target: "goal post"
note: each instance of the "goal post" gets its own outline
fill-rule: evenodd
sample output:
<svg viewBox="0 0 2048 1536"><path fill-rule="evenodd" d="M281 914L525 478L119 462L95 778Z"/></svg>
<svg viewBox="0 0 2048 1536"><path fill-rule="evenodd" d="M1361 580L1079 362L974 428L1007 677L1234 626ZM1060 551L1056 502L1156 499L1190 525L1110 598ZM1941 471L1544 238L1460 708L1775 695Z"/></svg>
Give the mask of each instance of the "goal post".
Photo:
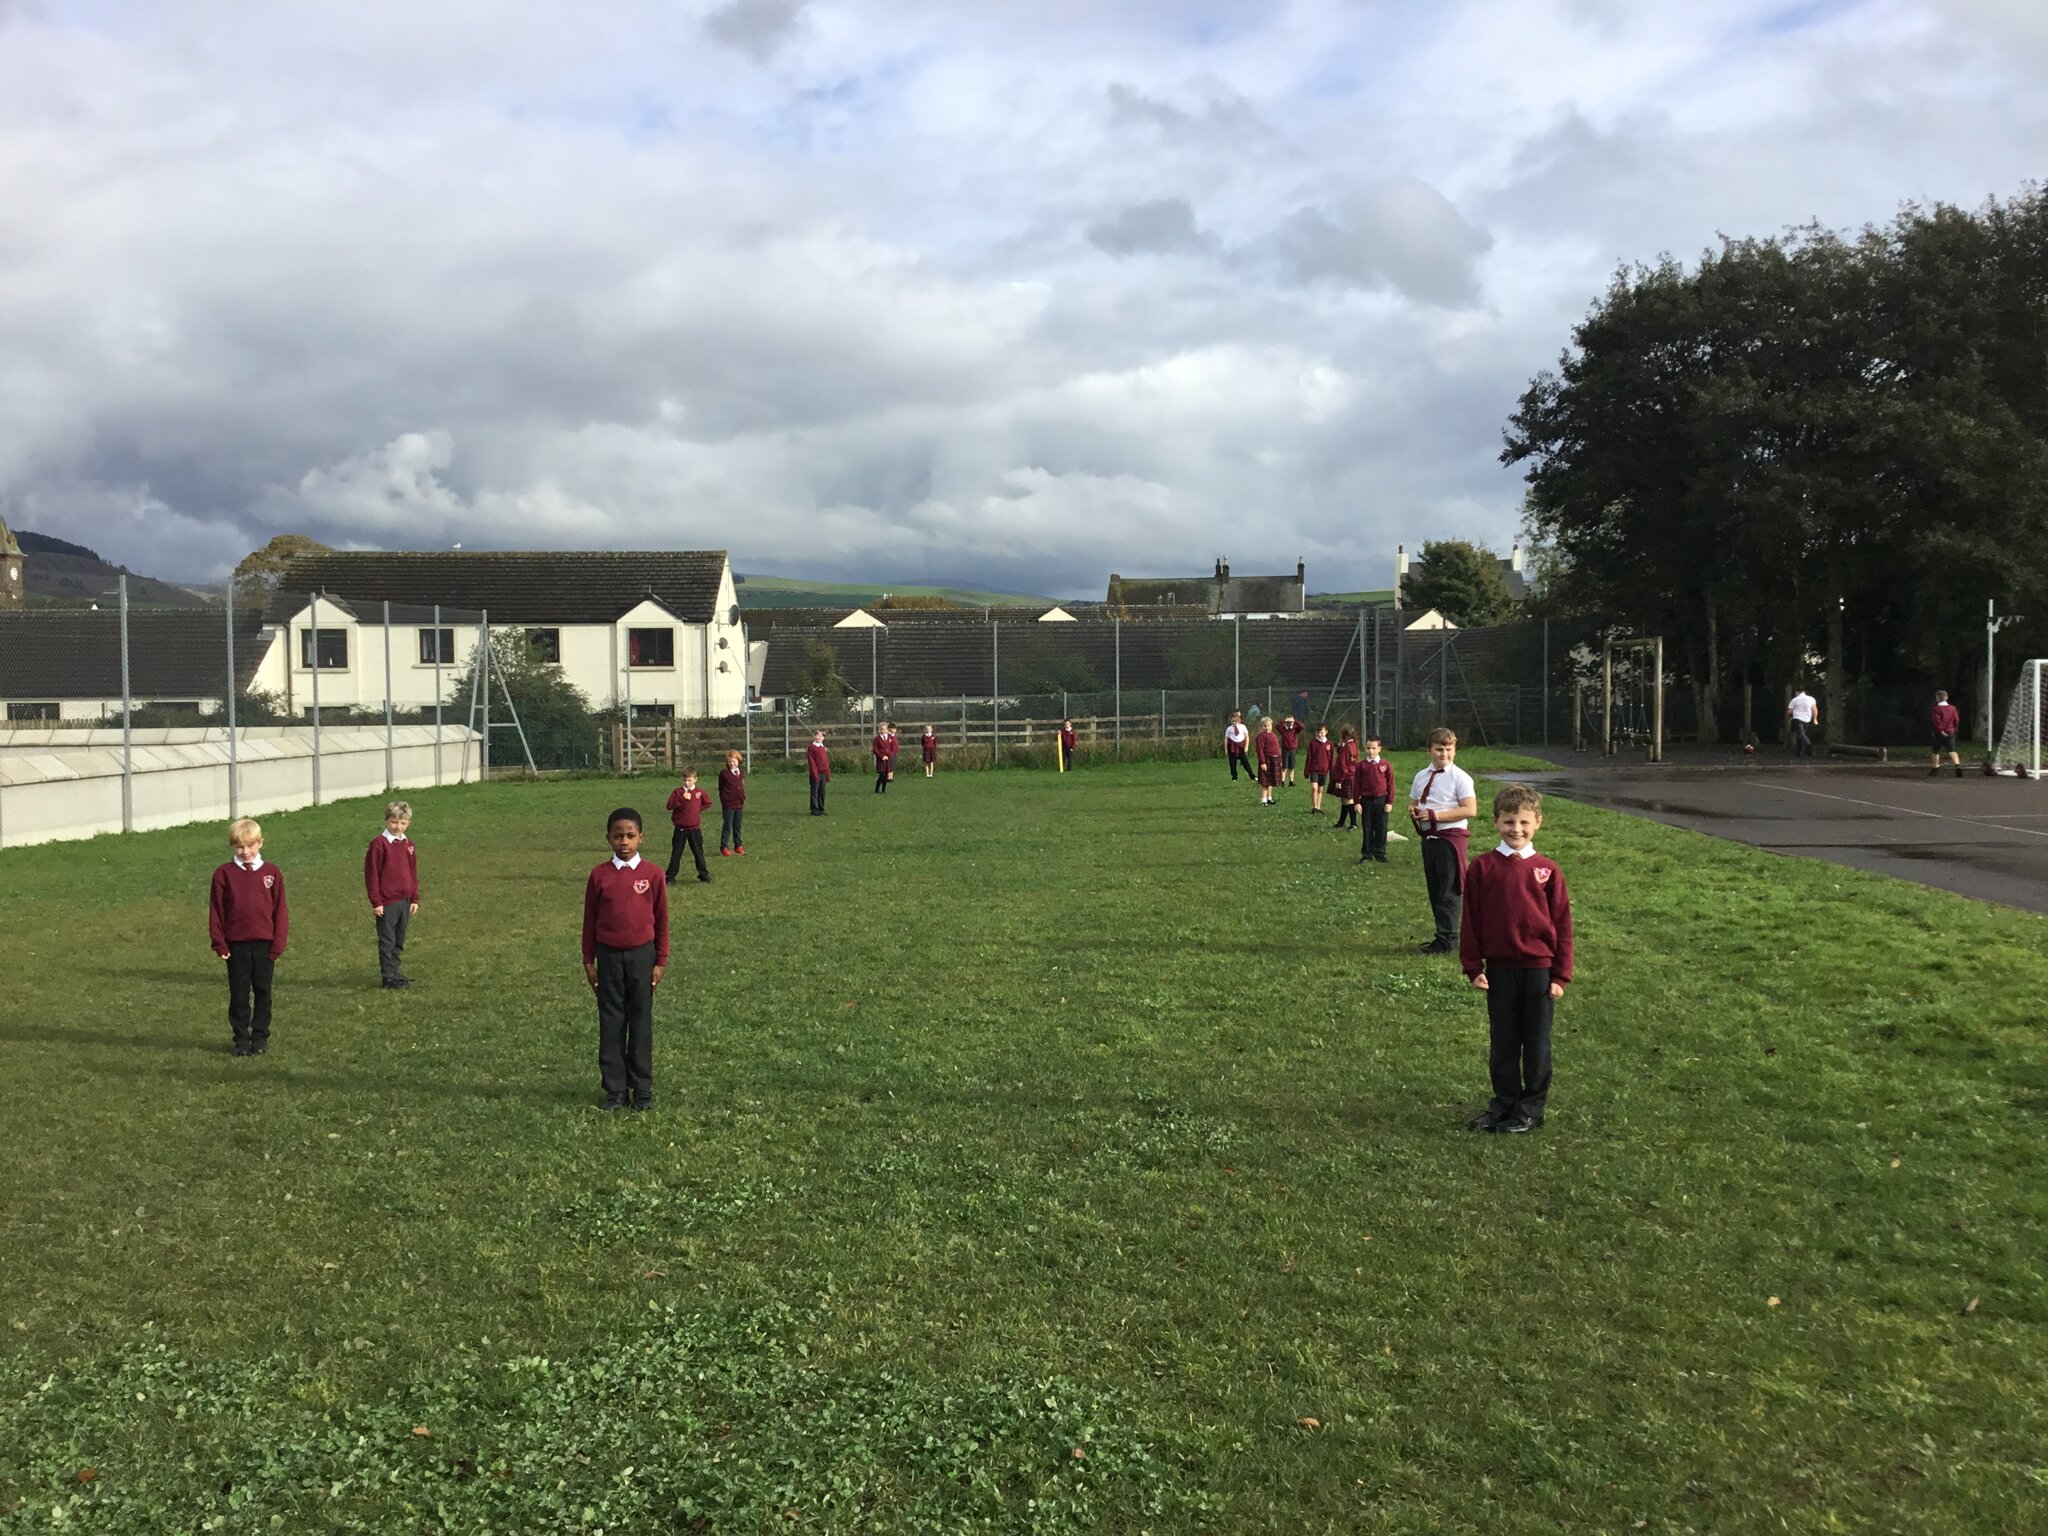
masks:
<svg viewBox="0 0 2048 1536"><path fill-rule="evenodd" d="M2004 727L1990 760L1994 771L2009 772L2038 780L2043 776L2042 713L2044 689L2048 689L2048 658L2036 658L2023 663L2005 712Z"/></svg>

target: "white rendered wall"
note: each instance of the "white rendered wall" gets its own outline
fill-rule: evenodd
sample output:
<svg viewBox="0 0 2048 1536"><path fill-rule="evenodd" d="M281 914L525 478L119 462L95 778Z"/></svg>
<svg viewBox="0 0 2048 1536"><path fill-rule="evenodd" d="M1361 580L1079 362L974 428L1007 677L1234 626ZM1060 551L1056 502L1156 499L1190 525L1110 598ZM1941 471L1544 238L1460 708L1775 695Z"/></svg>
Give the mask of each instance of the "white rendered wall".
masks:
<svg viewBox="0 0 2048 1536"><path fill-rule="evenodd" d="M0 848L122 831L122 751L119 730L0 729ZM229 755L225 730L198 728L133 731L133 825L137 831L229 817ZM313 804L313 733L306 727L252 727L237 733L239 814L250 816ZM474 732L450 723L437 736L433 726L397 726L392 734L392 789L416 789L479 779L482 760ZM320 774L322 803L386 792L386 732L354 726L321 731Z"/></svg>

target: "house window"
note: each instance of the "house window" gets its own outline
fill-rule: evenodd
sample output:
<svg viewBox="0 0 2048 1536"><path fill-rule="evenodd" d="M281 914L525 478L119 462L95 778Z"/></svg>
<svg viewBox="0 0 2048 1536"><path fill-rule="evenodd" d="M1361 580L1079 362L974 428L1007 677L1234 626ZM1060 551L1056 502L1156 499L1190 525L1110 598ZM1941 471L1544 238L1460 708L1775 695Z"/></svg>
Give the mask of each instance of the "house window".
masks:
<svg viewBox="0 0 2048 1536"><path fill-rule="evenodd" d="M555 627L531 628L526 630L526 642L530 656L536 661L551 664L560 664L560 629Z"/></svg>
<svg viewBox="0 0 2048 1536"><path fill-rule="evenodd" d="M7 704L7 717L9 721L55 721L59 719L59 708L56 702L22 702Z"/></svg>
<svg viewBox="0 0 2048 1536"><path fill-rule="evenodd" d="M647 629L635 628L628 631L628 647L629 667L670 668L674 667L674 632L672 628Z"/></svg>
<svg viewBox="0 0 2048 1536"><path fill-rule="evenodd" d="M419 661L421 665L454 664L454 629L445 627L440 629L422 628L418 631Z"/></svg>
<svg viewBox="0 0 2048 1536"><path fill-rule="evenodd" d="M201 712L200 703L195 700L158 700L147 706L163 711L197 714Z"/></svg>
<svg viewBox="0 0 2048 1536"><path fill-rule="evenodd" d="M669 721L674 719L675 709L672 704L634 704L631 708L633 722Z"/></svg>
<svg viewBox="0 0 2048 1536"><path fill-rule="evenodd" d="M345 670L348 666L348 633L342 629L319 629L318 634L318 669L323 670ZM314 665L314 630L300 630L300 668L312 669Z"/></svg>

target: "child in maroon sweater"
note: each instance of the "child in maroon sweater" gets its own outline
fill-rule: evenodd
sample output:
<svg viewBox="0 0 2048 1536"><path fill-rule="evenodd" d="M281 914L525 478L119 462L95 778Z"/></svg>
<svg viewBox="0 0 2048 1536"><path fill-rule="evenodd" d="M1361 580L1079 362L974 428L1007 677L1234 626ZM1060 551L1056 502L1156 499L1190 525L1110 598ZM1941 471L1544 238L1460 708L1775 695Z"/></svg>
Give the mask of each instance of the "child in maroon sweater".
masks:
<svg viewBox="0 0 2048 1536"><path fill-rule="evenodd" d="M1280 783L1282 756L1282 748L1272 720L1268 717L1262 721L1260 729L1253 741L1254 753L1257 764L1257 780L1260 787L1262 805L1274 805L1273 789Z"/></svg>
<svg viewBox="0 0 2048 1536"><path fill-rule="evenodd" d="M652 1107L651 1047L652 998L668 962L670 942L666 883L639 852L644 823L637 810L621 807L608 818L607 837L613 856L593 869L586 883L582 936L583 971L596 996L599 1018L599 1062L605 1110Z"/></svg>
<svg viewBox="0 0 2048 1536"><path fill-rule="evenodd" d="M232 1055L241 1057L265 1052L271 1028L274 963L286 950L289 922L283 877L277 867L262 860L263 836L258 822L244 818L231 823L229 837L233 857L213 872L209 901L209 937L214 952L226 962L230 996L228 1013L233 1035Z"/></svg>
<svg viewBox="0 0 2048 1536"><path fill-rule="evenodd" d="M1290 713L1280 723L1278 730L1282 751L1282 785L1292 786L1295 782L1297 751L1305 725Z"/></svg>
<svg viewBox="0 0 2048 1536"><path fill-rule="evenodd" d="M1559 866L1535 852L1532 839L1542 823L1540 794L1527 785L1509 784L1494 797L1494 820L1501 839L1496 848L1472 859L1464 875L1461 964L1472 985L1487 994L1492 1098L1468 1124L1473 1130L1525 1134L1542 1124L1552 1072L1551 1033L1554 1006L1573 976L1573 928L1568 893Z"/></svg>
<svg viewBox="0 0 2048 1536"><path fill-rule="evenodd" d="M1322 814L1325 788L1330 778L1334 760L1334 749L1328 734L1328 726L1324 724L1317 727L1316 733L1306 750L1306 777L1311 789L1311 813Z"/></svg>
<svg viewBox="0 0 2048 1536"><path fill-rule="evenodd" d="M719 774L718 790L722 816L720 851L722 856L744 855L742 827L745 792L742 753L729 749L725 766Z"/></svg>
<svg viewBox="0 0 2048 1536"><path fill-rule="evenodd" d="M1381 755L1382 743L1378 736L1372 734L1365 739L1365 757L1357 764L1353 777L1354 798L1364 823L1360 862L1387 862L1388 820L1394 801L1395 785L1392 767Z"/></svg>
<svg viewBox="0 0 2048 1536"><path fill-rule="evenodd" d="M412 984L401 970L402 953L407 939L410 918L419 911L419 891L416 850L407 833L413 815L408 802L394 801L386 805L384 829L369 843L364 862L365 889L375 922L382 987L400 990Z"/></svg>
<svg viewBox="0 0 2048 1536"><path fill-rule="evenodd" d="M665 808L671 813L673 830L671 855L665 871L665 885L674 886L680 871L683 854L687 850L692 853L700 882L710 883L711 879L706 862L702 829L702 815L710 802L709 797L698 785L695 769L685 771L683 784L668 797Z"/></svg>
<svg viewBox="0 0 2048 1536"><path fill-rule="evenodd" d="M933 725L926 724L920 742L921 753L924 776L928 779L934 777L938 751L938 739Z"/></svg>
<svg viewBox="0 0 2048 1536"><path fill-rule="evenodd" d="M810 815L817 816L827 815L825 801L831 775L830 753L823 730L817 730L806 752L810 797Z"/></svg>

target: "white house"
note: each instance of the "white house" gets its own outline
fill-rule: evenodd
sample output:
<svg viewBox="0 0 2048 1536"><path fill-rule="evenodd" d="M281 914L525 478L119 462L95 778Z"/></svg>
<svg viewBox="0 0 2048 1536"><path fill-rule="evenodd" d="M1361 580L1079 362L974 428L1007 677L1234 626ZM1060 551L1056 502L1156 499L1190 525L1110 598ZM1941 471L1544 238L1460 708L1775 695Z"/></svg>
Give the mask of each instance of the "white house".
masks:
<svg viewBox="0 0 2048 1536"><path fill-rule="evenodd" d="M699 718L741 714L749 693L747 655L729 560L724 551L564 552L433 551L429 552L329 552L293 560L265 616L265 648L252 685L279 694L294 713L311 709L316 660L321 709L382 707L388 660L392 697L399 708L432 707L438 685L443 703L457 706L456 679L472 658L484 619L501 649L515 644L555 664L595 707L629 707L636 716Z"/></svg>

